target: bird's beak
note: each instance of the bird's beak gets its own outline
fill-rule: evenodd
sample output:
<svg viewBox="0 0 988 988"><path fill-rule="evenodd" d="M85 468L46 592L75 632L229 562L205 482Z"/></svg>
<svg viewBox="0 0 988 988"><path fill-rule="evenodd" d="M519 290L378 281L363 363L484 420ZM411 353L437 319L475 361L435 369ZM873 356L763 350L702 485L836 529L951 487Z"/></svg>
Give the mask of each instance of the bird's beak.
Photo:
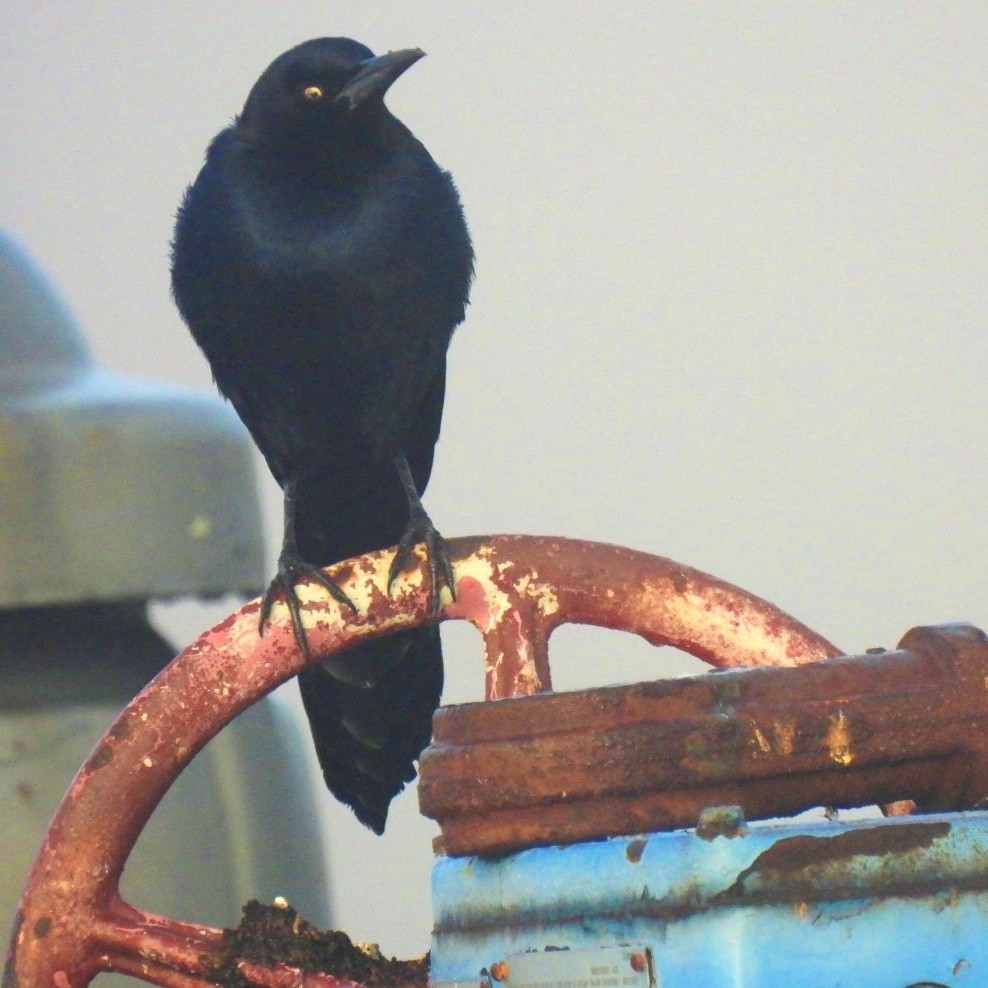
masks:
<svg viewBox="0 0 988 988"><path fill-rule="evenodd" d="M348 110L354 110L371 97L382 97L399 76L426 54L420 49L405 49L391 52L367 59L335 98L333 103L345 105Z"/></svg>

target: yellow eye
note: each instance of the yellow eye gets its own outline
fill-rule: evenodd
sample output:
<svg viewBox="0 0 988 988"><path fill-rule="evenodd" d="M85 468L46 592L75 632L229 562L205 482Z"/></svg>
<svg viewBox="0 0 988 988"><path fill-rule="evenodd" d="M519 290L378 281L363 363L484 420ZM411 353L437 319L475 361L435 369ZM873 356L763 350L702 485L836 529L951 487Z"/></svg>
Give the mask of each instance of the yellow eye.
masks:
<svg viewBox="0 0 988 988"><path fill-rule="evenodd" d="M318 101L323 97L324 93L321 87L314 85L310 85L303 90L302 94L305 99L311 101Z"/></svg>

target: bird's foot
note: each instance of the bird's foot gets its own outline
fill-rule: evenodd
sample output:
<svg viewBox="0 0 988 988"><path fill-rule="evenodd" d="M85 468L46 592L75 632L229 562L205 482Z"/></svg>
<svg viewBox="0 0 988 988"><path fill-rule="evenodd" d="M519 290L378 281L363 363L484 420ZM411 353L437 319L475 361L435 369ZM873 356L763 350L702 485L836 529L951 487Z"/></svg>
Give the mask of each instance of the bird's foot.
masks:
<svg viewBox="0 0 988 988"><path fill-rule="evenodd" d="M277 571L263 597L260 611L258 633L262 635L275 601L283 595L290 612L295 638L307 660L310 656L307 639L301 618L300 603L294 587L300 580L305 579L318 583L341 605L356 613L357 608L347 595L320 568L308 563L295 553L283 551L278 560Z"/></svg>
<svg viewBox="0 0 988 988"><path fill-rule="evenodd" d="M407 527L400 540L389 570L387 589L389 593L397 576L407 565L417 544L425 544L430 583L429 594L429 606L432 613L438 612L441 605L440 595L443 587L447 588L451 596L455 601L455 588L453 570L446 542L423 509L412 513Z"/></svg>

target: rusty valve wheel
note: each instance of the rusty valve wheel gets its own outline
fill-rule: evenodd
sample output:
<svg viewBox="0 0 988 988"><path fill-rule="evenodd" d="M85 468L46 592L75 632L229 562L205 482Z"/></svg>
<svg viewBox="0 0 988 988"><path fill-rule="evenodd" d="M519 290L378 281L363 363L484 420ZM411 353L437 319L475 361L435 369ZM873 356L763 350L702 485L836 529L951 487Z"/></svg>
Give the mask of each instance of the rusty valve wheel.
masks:
<svg viewBox="0 0 988 988"><path fill-rule="evenodd" d="M33 867L21 903L3 982L4 988L82 988L100 971L117 971L168 988L213 986L221 959L221 932L147 913L123 901L117 888L126 859L155 807L185 765L228 721L304 667L284 604L277 604L263 639L256 634L259 602L255 600L195 640L126 707L80 770L57 811ZM300 586L304 620L314 655L326 657L362 639L438 620L467 619L480 630L486 647L486 698L528 695L551 688L546 646L552 629L567 621L633 631L656 644L671 644L718 667L799 665L838 655L838 649L769 603L699 571L660 557L606 545L553 538L501 536L450 541L458 596L437 616L429 615L421 568L404 573L389 596L385 589L391 552L378 552L339 564L327 570L359 608L356 616L345 613L317 587ZM310 988L342 984L330 975L243 963L236 969L248 984Z"/></svg>

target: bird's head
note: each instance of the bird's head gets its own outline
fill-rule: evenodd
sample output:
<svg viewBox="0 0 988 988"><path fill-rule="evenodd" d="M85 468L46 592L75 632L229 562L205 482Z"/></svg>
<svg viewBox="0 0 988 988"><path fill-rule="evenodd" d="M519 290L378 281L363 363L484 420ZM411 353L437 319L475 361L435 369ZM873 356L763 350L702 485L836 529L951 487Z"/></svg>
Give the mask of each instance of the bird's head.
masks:
<svg viewBox="0 0 988 988"><path fill-rule="evenodd" d="M253 86L237 123L238 129L256 143L277 144L284 142L308 144L321 142L371 124L385 113L383 99L391 84L407 69L425 54L419 49L398 50L377 57L364 45L347 38L319 38L296 46L275 59Z"/></svg>

